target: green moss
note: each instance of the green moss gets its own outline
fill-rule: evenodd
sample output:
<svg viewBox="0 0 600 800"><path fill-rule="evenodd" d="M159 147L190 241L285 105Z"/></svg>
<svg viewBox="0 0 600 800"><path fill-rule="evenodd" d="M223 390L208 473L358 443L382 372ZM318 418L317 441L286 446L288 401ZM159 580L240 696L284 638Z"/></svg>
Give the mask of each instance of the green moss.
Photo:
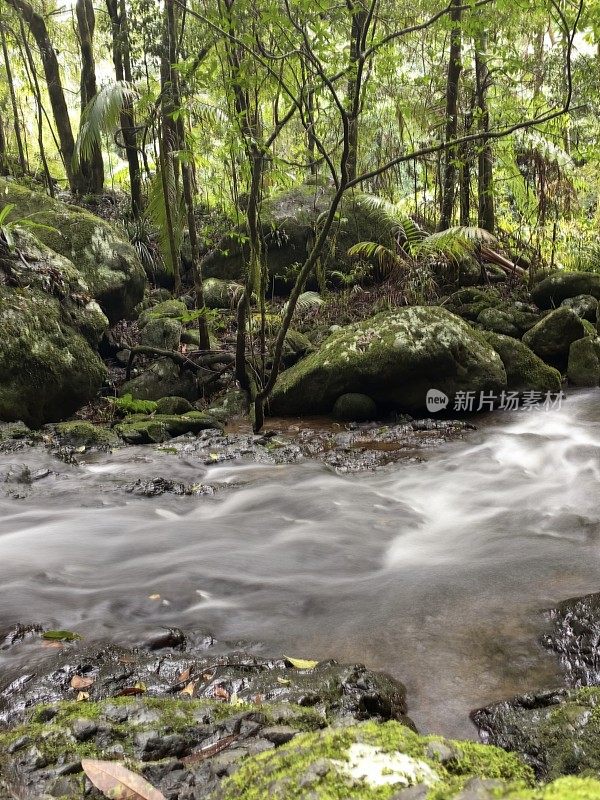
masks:
<svg viewBox="0 0 600 800"><path fill-rule="evenodd" d="M600 383L600 339L595 334L591 336L586 336L572 343L569 350L567 374L569 380L573 385L583 387L597 387Z"/></svg>
<svg viewBox="0 0 600 800"><path fill-rule="evenodd" d="M117 443L117 438L112 431L102 426L97 425L84 421L78 420L78 421L59 423L56 427L56 432L63 443L75 446L109 446Z"/></svg>
<svg viewBox="0 0 600 800"><path fill-rule="evenodd" d="M594 778L581 778L565 777L557 780L548 785L525 791L516 788L497 795L505 800L598 800L600 796L600 781Z"/></svg>
<svg viewBox="0 0 600 800"><path fill-rule="evenodd" d="M157 402L150 400L142 400L134 398L129 392L121 397L110 399L117 410L127 415L136 414L151 414L157 410Z"/></svg>
<svg viewBox="0 0 600 800"><path fill-rule="evenodd" d="M176 299L170 299L159 303L142 312L138 320L138 324L140 328L145 327L151 320L177 319L185 316L187 312L187 308L184 302Z"/></svg>
<svg viewBox="0 0 600 800"><path fill-rule="evenodd" d="M131 444L138 444L161 443L172 437L178 436L188 433L196 434L206 429L221 429L221 424L211 415L198 411L193 411L180 415L157 414L153 416L135 415L116 427L117 433L127 442Z"/></svg>
<svg viewBox="0 0 600 800"><path fill-rule="evenodd" d="M548 365L537 356L522 342L514 338L489 331L482 331L481 336L491 345L501 358L507 374L507 388L511 391L531 390L544 393L549 392L559 392L561 387L561 376L559 371Z"/></svg>

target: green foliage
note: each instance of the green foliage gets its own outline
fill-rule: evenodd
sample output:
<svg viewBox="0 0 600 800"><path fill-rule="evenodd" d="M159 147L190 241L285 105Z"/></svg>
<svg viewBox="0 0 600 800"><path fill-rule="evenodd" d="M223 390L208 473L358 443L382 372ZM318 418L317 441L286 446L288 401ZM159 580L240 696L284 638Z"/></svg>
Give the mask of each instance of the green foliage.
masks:
<svg viewBox="0 0 600 800"><path fill-rule="evenodd" d="M169 237L167 204L170 211L175 253L180 254L185 224L185 208L182 193L176 182L174 171L170 163L165 172L166 198L164 188L162 171L158 168L156 174L149 185L147 213L152 225L157 232L160 253L166 272L171 275L175 273L176 266L173 260L173 254Z"/></svg>
<svg viewBox="0 0 600 800"><path fill-rule="evenodd" d="M74 164L76 168L80 161L89 159L96 147L100 148L102 144L102 134L114 132L119 123L119 118L124 105L135 100L138 96L135 87L124 81L115 81L104 86L88 104L82 112L79 133L76 143L74 158Z"/></svg>
<svg viewBox="0 0 600 800"><path fill-rule="evenodd" d="M36 222L33 218L36 214L26 215L28 216L9 219L16 206L12 202L0 208L0 241L4 241L9 250L13 251L16 247L14 235L15 228L20 228L45 230L51 232L61 235L57 229L51 226Z"/></svg>

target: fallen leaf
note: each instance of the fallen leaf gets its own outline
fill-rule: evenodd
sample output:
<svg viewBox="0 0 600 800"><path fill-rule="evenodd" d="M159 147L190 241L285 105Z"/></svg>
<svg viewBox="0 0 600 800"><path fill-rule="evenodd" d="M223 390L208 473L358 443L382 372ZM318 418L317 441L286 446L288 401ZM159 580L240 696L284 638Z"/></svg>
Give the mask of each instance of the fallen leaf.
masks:
<svg viewBox="0 0 600 800"><path fill-rule="evenodd" d="M113 800L165 800L164 795L141 776L133 772L118 762L104 761L92 759L82 759L81 764L84 771L93 785L109 798Z"/></svg>
<svg viewBox="0 0 600 800"><path fill-rule="evenodd" d="M227 748L240 737L236 733L223 738L214 744L193 752L188 756L182 758L181 760L184 764L189 765L202 761L218 753Z"/></svg>
<svg viewBox="0 0 600 800"><path fill-rule="evenodd" d="M202 677L204 681L209 681L213 678L215 673L214 672L212 673L207 672L202 674Z"/></svg>
<svg viewBox="0 0 600 800"><path fill-rule="evenodd" d="M186 685L184 689L181 690L180 694L184 695L185 694L190 695L188 696L193 697L194 692L196 684L196 682L192 681Z"/></svg>
<svg viewBox="0 0 600 800"><path fill-rule="evenodd" d="M70 631L64 630L50 630L46 631L42 634L42 638L47 640L62 641L71 641L83 638L78 634Z"/></svg>
<svg viewBox="0 0 600 800"><path fill-rule="evenodd" d="M291 685L291 680L278 676L277 678L277 682L282 685L286 686Z"/></svg>
<svg viewBox="0 0 600 800"><path fill-rule="evenodd" d="M257 705L261 705L265 699L264 695L258 694L257 694L252 698L252 702Z"/></svg>
<svg viewBox="0 0 600 800"><path fill-rule="evenodd" d="M89 688L94 684L95 680L94 678L86 677L78 675L74 675L71 680L70 683L71 688L77 690L83 690Z"/></svg>
<svg viewBox="0 0 600 800"><path fill-rule="evenodd" d="M190 668L188 668L183 671L180 674L178 678L178 683L185 683L189 682L191 676L191 672Z"/></svg>
<svg viewBox="0 0 600 800"><path fill-rule="evenodd" d="M46 640L42 642L42 646L45 648L56 649L62 649L63 645L61 641L54 641Z"/></svg>
<svg viewBox="0 0 600 800"><path fill-rule="evenodd" d="M229 692L221 686L216 686L213 692L213 696L228 702L230 698Z"/></svg>
<svg viewBox="0 0 600 800"><path fill-rule="evenodd" d="M134 696L139 695L145 693L147 689L146 685L142 682L139 682L134 685L135 686L123 688L116 696Z"/></svg>
<svg viewBox="0 0 600 800"><path fill-rule="evenodd" d="M162 599L160 594L152 594L150 595L149 595L148 599L155 601Z"/></svg>
<svg viewBox="0 0 600 800"><path fill-rule="evenodd" d="M77 694L76 701L79 702L85 701L89 699L89 693L87 692L81 691Z"/></svg>
<svg viewBox="0 0 600 800"><path fill-rule="evenodd" d="M319 661L300 659L292 658L288 656L284 655L284 659L292 666L297 669L304 670L314 669L318 665Z"/></svg>

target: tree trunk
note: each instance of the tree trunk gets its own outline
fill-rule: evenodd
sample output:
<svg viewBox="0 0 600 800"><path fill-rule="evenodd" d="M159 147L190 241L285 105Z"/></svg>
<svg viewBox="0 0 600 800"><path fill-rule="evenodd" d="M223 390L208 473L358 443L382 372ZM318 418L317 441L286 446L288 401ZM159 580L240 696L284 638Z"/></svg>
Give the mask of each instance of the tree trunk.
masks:
<svg viewBox="0 0 600 800"><path fill-rule="evenodd" d="M14 129L20 166L22 174L26 174L27 170L27 165L22 142L18 108L11 67L4 27L0 24L0 35L7 79L13 114Z"/></svg>
<svg viewBox="0 0 600 800"><path fill-rule="evenodd" d="M72 192L77 193L81 192L84 186L80 169L73 169L73 159L75 144L61 79L58 58L48 34L46 23L43 16L35 11L30 3L26 0L6 0L11 7L20 15L27 25L36 42L39 50L46 79L48 92L59 139L62 157L69 186Z"/></svg>
<svg viewBox="0 0 600 800"><path fill-rule="evenodd" d="M457 136L459 83L462 66L461 61L462 49L461 10L462 0L452 0L452 9L450 16L452 23L450 51L447 75L446 100L446 119L445 142L450 144ZM446 152L444 170L441 189L441 210L438 230L445 230L451 225L455 202L457 169L456 163L458 154L455 147L449 147Z"/></svg>
<svg viewBox="0 0 600 800"><path fill-rule="evenodd" d="M93 46L93 41L95 26L95 15L91 0L77 0L75 7L81 54L81 63L80 94L82 112L97 94L97 86ZM88 160L82 160L80 166L85 186L85 192L91 194L99 194L103 191L104 183L104 170L101 149L96 143Z"/></svg>
<svg viewBox="0 0 600 800"><path fill-rule="evenodd" d="M6 176L9 174L6 144L6 140L5 136L4 127L2 118L2 114L0 113L0 176ZM0 112L3 110L0 108Z"/></svg>
<svg viewBox="0 0 600 800"><path fill-rule="evenodd" d="M143 209L141 171L136 137L133 101L129 98L123 105L120 114L120 123L122 138L128 165L132 211L133 216L137 218ZM105 0L112 27L112 47L116 81L132 83L132 77L127 9L125 0Z"/></svg>
<svg viewBox="0 0 600 800"><path fill-rule="evenodd" d="M19 20L22 43L23 47L21 53L24 63L25 69L29 77L36 104L36 109L38 141L38 146L46 181L48 192L51 197L55 197L54 186L54 182L49 169L43 137L43 123L44 113L42 97L33 56L28 42L23 20ZM23 49L25 55L23 58Z"/></svg>
<svg viewBox="0 0 600 800"><path fill-rule="evenodd" d="M493 187L493 156L490 141L483 141L480 146L478 160L478 225L493 234L495 227L495 213ZM480 131L487 132L490 128L490 117L487 100L490 78L486 60L487 42L487 34L482 34L477 45L475 58L476 70L477 102L480 114Z"/></svg>
<svg viewBox="0 0 600 800"><path fill-rule="evenodd" d="M360 110L359 105L354 103L358 78L357 74L359 58L361 53L361 44L368 13L363 10L352 10L350 40L350 56L348 90L348 143L349 153L347 163L348 179L353 180L357 174L359 139L359 116Z"/></svg>

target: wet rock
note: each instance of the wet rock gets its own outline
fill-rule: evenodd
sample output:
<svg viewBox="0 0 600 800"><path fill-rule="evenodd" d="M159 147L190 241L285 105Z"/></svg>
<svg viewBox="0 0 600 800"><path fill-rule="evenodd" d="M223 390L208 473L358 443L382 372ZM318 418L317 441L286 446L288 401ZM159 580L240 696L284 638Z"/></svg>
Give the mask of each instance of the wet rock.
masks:
<svg viewBox="0 0 600 800"><path fill-rule="evenodd" d="M525 344L517 339L488 331L483 331L482 335L490 344L499 355L505 368L507 376L507 390L520 392L530 390L545 394L549 392L558 393L561 388L561 375L557 370L547 364L540 358Z"/></svg>
<svg viewBox="0 0 600 800"><path fill-rule="evenodd" d="M600 301L600 274L585 272L574 272L558 271L544 279L533 288L531 294L532 298L538 307L542 309L556 308L566 299L585 295L589 295Z"/></svg>
<svg viewBox="0 0 600 800"><path fill-rule="evenodd" d="M582 597L568 599L549 612L553 630L544 636L543 643L559 655L561 665L565 672L565 681L571 687L600 685L600 593L593 593Z"/></svg>
<svg viewBox="0 0 600 800"><path fill-rule="evenodd" d="M567 374L570 384L581 387L597 387L600 383L600 337L587 336L572 343L569 350Z"/></svg>
<svg viewBox="0 0 600 800"><path fill-rule="evenodd" d="M580 318L591 322L595 322L597 316L599 304L598 299L590 295L583 294L575 297L571 297L562 301L561 307L571 308Z"/></svg>
<svg viewBox="0 0 600 800"><path fill-rule="evenodd" d="M189 370L182 370L169 358L159 359L123 385L119 391L120 397L129 394L139 400L156 400L168 396L180 396L192 402L198 398L198 386L195 374Z"/></svg>
<svg viewBox="0 0 600 800"><path fill-rule="evenodd" d="M140 345L152 348L166 350L177 350L179 347L182 329L181 323L177 320L165 318L166 319L150 319L140 332L139 341Z"/></svg>
<svg viewBox="0 0 600 800"><path fill-rule="evenodd" d="M288 726L279 725L281 726L274 726L262 729L262 736L270 742L277 746L286 743L296 736L298 732L297 730Z"/></svg>
<svg viewBox="0 0 600 800"><path fill-rule="evenodd" d="M441 308L415 306L382 313L370 319L341 329L330 336L317 352L308 356L280 376L270 400L270 413L284 415L330 413L337 398L346 393L366 393L381 407L412 412L426 410L426 398L428 390L435 388L445 393L451 404L459 391L484 391L498 393L506 387L506 373L500 358L486 341L475 333L463 320Z"/></svg>
<svg viewBox="0 0 600 800"><path fill-rule="evenodd" d="M566 366L571 344L585 335L585 330L581 320L570 308L559 308L549 313L524 335L522 341L539 357L544 361L559 366Z"/></svg>
<svg viewBox="0 0 600 800"><path fill-rule="evenodd" d="M377 408L375 403L368 395L353 393L342 395L337 399L333 407L333 416L337 419L344 421L352 421L361 422L375 419L377 415Z"/></svg>

